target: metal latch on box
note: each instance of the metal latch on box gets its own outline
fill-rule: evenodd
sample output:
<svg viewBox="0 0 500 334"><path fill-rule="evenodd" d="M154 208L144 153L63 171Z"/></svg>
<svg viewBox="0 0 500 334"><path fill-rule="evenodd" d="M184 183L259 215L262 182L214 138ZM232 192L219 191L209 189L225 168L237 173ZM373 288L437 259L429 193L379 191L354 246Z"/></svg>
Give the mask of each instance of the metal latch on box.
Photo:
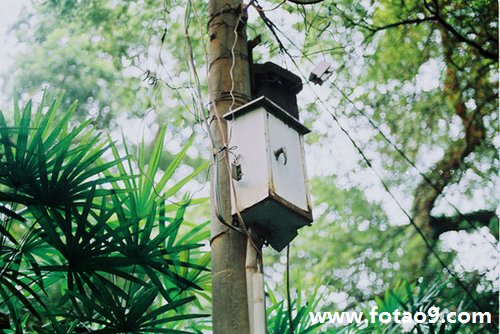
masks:
<svg viewBox="0 0 500 334"><path fill-rule="evenodd" d="M236 181L240 181L242 178L243 173L242 172L241 163L240 163L236 161L232 163L231 164L231 170L232 178L236 180Z"/></svg>

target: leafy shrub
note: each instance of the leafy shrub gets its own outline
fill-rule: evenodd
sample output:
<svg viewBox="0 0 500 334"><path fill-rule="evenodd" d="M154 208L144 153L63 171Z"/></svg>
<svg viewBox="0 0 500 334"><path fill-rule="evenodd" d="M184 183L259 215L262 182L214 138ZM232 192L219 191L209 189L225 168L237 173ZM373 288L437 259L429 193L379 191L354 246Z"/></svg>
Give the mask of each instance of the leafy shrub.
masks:
<svg viewBox="0 0 500 334"><path fill-rule="evenodd" d="M124 143L125 157L121 156L117 147L90 127L90 121L75 125L71 123L76 103L59 116L62 97L47 107L44 100L34 113L30 102L22 109L15 106L13 123L10 127L0 111L0 285L0 329L8 332L69 333L187 333L181 329L184 321L204 316L197 312L197 294L204 296L203 287L207 282L208 256L200 251L201 241L208 238L204 226L191 226L184 221L185 210L196 201L185 196L181 203L167 204L167 200L208 165L203 165L171 187L165 187L181 163L190 143L178 154L157 182L152 181L162 172L158 167L166 131L162 128L150 159L146 161L142 144L137 160L129 152L129 148Z"/></svg>

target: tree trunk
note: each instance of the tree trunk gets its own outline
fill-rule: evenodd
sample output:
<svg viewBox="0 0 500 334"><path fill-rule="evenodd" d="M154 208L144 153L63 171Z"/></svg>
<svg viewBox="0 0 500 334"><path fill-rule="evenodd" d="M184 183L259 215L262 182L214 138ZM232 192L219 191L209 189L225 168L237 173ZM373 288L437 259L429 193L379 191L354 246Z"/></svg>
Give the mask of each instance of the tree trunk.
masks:
<svg viewBox="0 0 500 334"><path fill-rule="evenodd" d="M441 28L442 43L446 67L446 74L444 92L443 92L453 111L462 121L464 137L452 143L446 150L442 159L436 163L429 174L429 180L424 180L419 184L414 193L415 199L413 203L412 213L415 221L419 226L423 227L426 233L430 237L438 237L435 232L439 229L436 223L438 220L434 219L434 224L432 224L431 210L434 208L436 201L443 191L446 186L459 180L458 174L462 172L464 159L479 146L484 138L485 133L480 105L474 112L468 112L461 89L456 66L452 58L452 53L455 46L452 42L448 32Z"/></svg>

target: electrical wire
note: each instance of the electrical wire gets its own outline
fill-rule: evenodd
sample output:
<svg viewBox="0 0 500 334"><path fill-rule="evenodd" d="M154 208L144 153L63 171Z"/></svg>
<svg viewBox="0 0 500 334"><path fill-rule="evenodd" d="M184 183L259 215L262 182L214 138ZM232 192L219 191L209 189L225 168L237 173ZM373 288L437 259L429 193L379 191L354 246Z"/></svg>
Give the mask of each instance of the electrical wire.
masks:
<svg viewBox="0 0 500 334"><path fill-rule="evenodd" d="M234 75L233 73L236 62L235 52L235 48L238 41L238 27L240 23L241 17L241 13L236 24L233 31L234 35L234 41L231 48L230 53L231 51L231 64L230 71L231 87L229 93L231 97L231 104L229 107L229 112L232 112L236 101L235 102L234 90L235 84ZM228 140L230 140L231 136L229 136Z"/></svg>
<svg viewBox="0 0 500 334"><path fill-rule="evenodd" d="M289 264L290 260L290 244L287 245L286 258L286 282L287 304L287 312L288 316L290 333L295 334L293 322L292 307L290 285L290 268Z"/></svg>
<svg viewBox="0 0 500 334"><path fill-rule="evenodd" d="M450 270L448 266L441 258L418 225L415 222L412 216L404 208L399 201L394 195L386 183L374 168L369 160L361 149L347 131L341 124L335 114L329 111L328 111L341 130L348 138L368 166L374 173L377 177L386 191L400 209L409 220L411 225L414 227L428 249L434 256L438 262L443 268L455 281L471 300L479 310L483 309L481 304L476 299L456 274ZM289 53L287 49L285 52L289 57L292 62L305 81L307 81L300 68L293 58ZM308 84L312 91L315 95L317 100L329 110L325 103L318 95L311 85L312 84Z"/></svg>
<svg viewBox="0 0 500 334"><path fill-rule="evenodd" d="M483 310L482 306L460 279L441 258L427 238L422 230L416 223L411 215L406 210L392 192L387 184L373 166L361 148L352 137L340 122L335 114L329 110L325 103L317 94L314 89L310 86L315 95L317 100L326 107L329 113L339 128L347 137L351 143L358 152L367 165L374 173L384 189L393 200L409 221L423 241L426 247L433 255L441 266L454 280L457 284L467 295L479 310Z"/></svg>
<svg viewBox="0 0 500 334"><path fill-rule="evenodd" d="M184 31L188 53L188 65L190 69L195 77L196 92L198 101L197 105L198 107L198 112L202 120L206 127L206 131L209 135L210 143L213 155L213 161L215 180L218 180L219 174L219 162L218 155L220 151L217 151L215 147L215 140L209 126L208 120L204 111L203 102L203 98L201 92L201 85L194 61L193 50L191 40L189 33L189 20L191 8L195 8L191 0L190 0L186 9L184 17ZM222 206L220 202L220 195L218 191L215 191L215 196L216 202L215 213L220 222L229 227L237 230L235 227L225 221L220 213L222 210ZM198 19L198 23L201 20L196 9L194 14ZM205 45L205 58L208 63L207 51ZM216 186L219 182L215 182Z"/></svg>
<svg viewBox="0 0 500 334"><path fill-rule="evenodd" d="M154 97L154 103L152 107L148 109L142 117L139 127L141 127L144 122L147 115L157 109L160 92L160 88L157 82L161 82L176 93L181 102L188 110L190 109L188 105L185 101L180 92L180 88L170 84L164 80L158 77L156 73L148 69L141 68L138 64L133 63L132 66L140 70L144 75L143 81L154 88L155 92ZM157 190L153 180L147 175L140 165L138 165L139 172L151 183L154 194L159 198L175 205L183 205L183 203L176 202L165 198ZM161 66L165 71L165 65L162 58L162 51L164 42L167 32L167 27L164 27L160 40L160 47L158 53L158 59ZM191 200L193 196L204 188L204 184L200 188L190 195L188 200ZM149 50L152 42L153 35L149 37L147 50ZM169 78L173 83L173 77L167 70L166 72ZM192 87L188 86L184 86L183 89L191 89ZM158 20L168 22L168 19L160 19ZM169 13L164 6L163 12ZM146 58L149 59L149 51L146 54ZM140 138L135 138L138 143ZM192 57L192 50L190 50L191 55ZM138 132L136 136L140 136ZM197 75L194 77L198 78Z"/></svg>
<svg viewBox="0 0 500 334"><path fill-rule="evenodd" d="M398 207L408 219L422 239L425 245L434 256L439 263L466 293L469 297L479 309L483 309L469 290L462 282L455 273L451 271L451 270L441 258L429 241L420 227L416 223L411 215L404 208L399 200L397 199L381 176L372 165L370 161L360 147L354 140L347 130L343 127L335 114L329 111L330 114L341 130L348 138L357 151L368 166L373 172L385 190L394 201Z"/></svg>
<svg viewBox="0 0 500 334"><path fill-rule="evenodd" d="M216 103L213 104L215 111L214 112L219 130L222 135L223 141L223 146L217 150L213 150L215 151L213 158L215 162L214 185L214 196L216 200L215 213L218 219L221 223L242 234L247 235L247 232L243 229L237 227L225 221L224 217L222 215L222 202L220 197L219 180L219 164L220 162L219 157L223 152L223 161L226 162L226 165L230 182L232 182L231 169L229 160L228 155L227 140L224 139L224 132L222 124L217 110ZM210 126L208 126L208 132L211 134ZM242 228L246 225L242 224ZM230 184L231 190L233 188Z"/></svg>
<svg viewBox="0 0 500 334"><path fill-rule="evenodd" d="M195 8L191 0L190 0L186 8L185 12L184 25L185 37L188 54L188 66L194 77L195 85L195 93L197 98L197 102L198 112L201 117L205 118L202 93L201 92L201 85L197 69L194 60L193 50L189 30L189 20L191 8ZM213 144L214 141L211 133L209 133L210 139ZM197 11L195 11L195 15L199 18ZM205 55L206 53L206 45L205 48Z"/></svg>
<svg viewBox="0 0 500 334"><path fill-rule="evenodd" d="M247 235L246 231L243 229L237 227L232 224L227 223L222 215L222 203L220 195L220 191L218 191L218 186L217 188L219 177L219 156L218 154L213 158L218 159L214 162L214 166L215 172L214 170L215 189L216 211L216 215L219 221L226 226L242 234ZM225 157L224 160L228 160ZM229 177L231 177L230 174Z"/></svg>
<svg viewBox="0 0 500 334"><path fill-rule="evenodd" d="M265 9L260 6L255 6L254 3L255 1L250 2L248 5L249 6L253 6L257 11L264 12L271 12L279 8L286 3L287 0L282 0L280 3L271 8L267 9Z"/></svg>
<svg viewBox="0 0 500 334"><path fill-rule="evenodd" d="M221 213L222 211L222 205L220 197L220 192L218 188L219 172L219 155L222 151L222 149L216 149L216 142L210 128L206 115L204 111L202 94L201 93L201 86L194 61L194 59L191 41L189 33L189 22L188 20L191 7L195 8L190 0L185 12L185 33L186 43L188 47L188 51L189 66L195 78L196 89L198 102L199 114L201 116L202 120L206 127L206 132L208 133L213 154L212 159L213 159L214 175L215 180L214 185L214 196L216 204L215 207L215 214L217 218L223 225L240 233L244 233L241 229L225 221ZM208 73L208 58L205 45L205 53L207 64L207 75ZM200 22L202 22L197 12L195 11L196 16Z"/></svg>
<svg viewBox="0 0 500 334"><path fill-rule="evenodd" d="M332 81L331 86L335 88L343 97L347 101L351 104L356 111L365 118L366 118L369 123L395 151L422 177L424 181L430 185L435 190L443 196L440 197L445 200L447 204L451 206L454 211L465 221L467 222L470 227L475 228L474 224L470 221L471 220L467 217L459 210L457 206L452 203L449 199L444 196L436 184L424 173L416 166L416 163L411 160L405 152L401 149L381 130L380 126L375 123L373 119L369 116L364 111L357 107L355 103L336 85L334 81ZM495 248L498 247L490 241L484 236L482 237Z"/></svg>
<svg viewBox="0 0 500 334"><path fill-rule="evenodd" d="M229 158L229 154L232 153L228 143L230 139L231 132L225 132L217 107L217 103L212 102L214 118L217 123L217 126L222 138L222 146L217 151L217 156L224 151L224 157L227 167L228 176L230 184L230 190L234 204L236 215L241 227L238 232L243 233L247 236L261 259L262 259L262 253L260 249L256 244L241 214L238 204L234 181L231 174L231 164ZM241 23L246 24L242 19L244 11L240 7L238 18L233 30L234 36L234 40L230 51L231 57L231 66L230 70L231 86L229 93L231 97L231 104L228 111L232 111L236 103L236 99L234 93L234 88L235 84L233 72L234 70L236 59L235 49L239 38L238 30ZM217 169L216 168L217 173L215 177L214 188L217 205L215 207L218 219L225 225L234 227L234 225L224 222L221 214L222 208L222 204L220 201L220 191L218 188L219 173L218 172L218 163L216 163ZM222 15L224 8L221 8L218 15ZM215 157L217 162L219 157ZM208 67L207 69L207 76L208 74Z"/></svg>
<svg viewBox="0 0 500 334"><path fill-rule="evenodd" d="M204 112L200 112L204 124L209 135L213 154L214 168L214 196L216 204L214 208L215 214L218 220L224 225L229 228L247 236L256 250L262 262L262 254L260 249L256 244L245 223L238 206L237 201L237 196L235 189L234 181L231 174L231 164L229 160L229 153L232 153L230 148L228 147L229 137L223 126L217 107L217 103L212 102L211 104L214 109L213 115L222 139L222 147L216 148L216 142L214 138L207 118ZM222 203L218 181L220 177L219 169L220 157L223 153L223 159L226 163L228 175L230 182L230 190L236 211L236 215L240 223L241 227L237 227L233 224L226 222L222 214ZM235 48L239 38L238 33L239 25L242 21L243 12L241 9L233 31L235 37L231 49L231 66L230 70L231 88L229 93L231 97L231 104L228 111L232 111L236 103L236 99L234 95L234 88L235 82L233 73L236 61ZM190 66L197 77L192 51L190 37L186 27L186 40L188 45ZM203 109L203 105L199 80L195 79L195 83L197 87L200 109ZM204 31L201 28L201 19L194 6L190 0L190 6L186 10L186 14L192 7L195 15L200 25L200 31ZM207 78L209 74L209 67L207 50L206 45L203 40L205 51L205 56L207 67ZM221 234L226 233L226 230L211 238L212 241ZM224 8L220 8L219 16L223 14ZM185 21L187 22L187 13Z"/></svg>
<svg viewBox="0 0 500 334"><path fill-rule="evenodd" d="M338 88L332 80L332 85L339 91L348 102L354 106L354 109L367 118L371 126L381 134L382 138L388 142L403 158L406 161L422 176L424 180L436 190L438 190L438 188L434 182L418 168L414 162L394 143L393 143L368 115L358 108L353 101L348 98L343 91ZM305 80L305 83L310 83L300 70L300 68L286 48L284 48L283 44L276 35L275 31L281 33L290 43L297 50L311 63L313 63L309 56L300 48L270 20L266 16L260 15L268 27L272 28L273 33L277 39L280 48L289 58ZM463 220L467 222L469 226L475 228L476 226L471 222L469 218L465 215L441 192L441 196L454 210ZM498 247L490 241L486 236L482 235L482 238L485 240L496 249ZM251 5L257 9L261 7L256 0L256 5Z"/></svg>
<svg viewBox="0 0 500 334"><path fill-rule="evenodd" d="M214 196L216 204L215 209L215 215L221 223L229 228L241 233L241 230L233 225L226 222L221 213L222 211L222 205L220 196L220 192L218 188L219 172L219 155L222 151L222 149L216 149L216 142L213 135L206 115L204 111L203 102L201 91L200 83L195 64L194 65L194 60L191 41L189 37L188 24L188 12L192 7L199 25L199 31L203 31L200 16L191 0L189 0L189 5L186 11L185 35L189 53L189 65L196 78L195 81L197 87L199 107L199 113L206 128L206 133L208 133L210 139L210 143L213 155L212 158L214 162L213 164L214 170ZM202 42L204 47L204 51L206 66L206 74L208 78L209 73L208 66L209 66L207 48L205 40L202 37ZM215 115L219 115L216 111ZM222 127L218 128L222 131Z"/></svg>
<svg viewBox="0 0 500 334"><path fill-rule="evenodd" d="M160 88L157 82L161 82L167 86L167 87L176 92L180 101L186 108L190 109L180 93L180 88L172 85L160 78L151 70L142 68L137 64L133 64L132 66L138 69L142 72L144 77L142 81L153 87L155 91L154 98L154 105L148 109L141 118L140 120L139 129L143 126L145 119L149 114L157 109L160 92ZM208 178L208 173L205 181L201 186L201 187L188 196L187 200L183 202L176 202L164 197L156 187L154 181L147 174L140 165L136 165L140 173L151 184L152 190L156 197L162 200L178 206L182 206L189 201L199 192L203 190ZM161 55L164 41L167 32L167 28L164 28L163 33L160 39L160 49L158 52L158 58L161 66L165 70L165 66ZM152 35L148 42L148 48L149 50L152 40ZM166 72L172 82L173 82L173 78L167 70ZM192 87L188 86L184 86L183 89L191 89ZM136 141L139 142L139 133L137 133ZM192 49L190 49L190 55L192 60ZM145 57L149 57L148 52ZM195 78L198 78L197 74ZM199 84L199 79L197 81ZM139 150L138 146L137 150Z"/></svg>
<svg viewBox="0 0 500 334"><path fill-rule="evenodd" d="M457 206L452 203L445 195L438 191L439 190L437 186L426 174L422 172L410 158L405 154L403 150L399 148L397 144L393 143L388 137L373 120L372 118L368 116L365 112L358 108L354 102L336 85L333 79L330 84L344 97L346 101L350 103L356 111L368 120L370 125L376 130L389 145L393 147L398 154L418 172L429 185L439 192L441 196L452 208L463 220L467 222L470 227L474 228L476 227L465 214L460 211ZM311 63L313 64L313 62L307 54L302 50L285 34L274 24L274 28L284 36L291 44L294 47ZM287 51L286 53L299 71L301 71L299 67ZM485 236L481 236L496 249L497 246L490 241ZM303 78L306 79L304 75L301 73ZM278 42L282 45L281 41ZM306 81L307 84L310 81Z"/></svg>
<svg viewBox="0 0 500 334"><path fill-rule="evenodd" d="M231 166L228 155L226 155L227 166L231 185L230 186L230 191L232 194L236 215L248 238L259 256L261 261L263 260L262 250L256 244L253 237L250 232L242 216L241 211L239 208L235 184L234 180L231 174ZM235 48L239 37L238 34L238 29L240 24L246 24L242 19L243 13L246 11L242 10L239 14L238 19L233 31L234 35L234 40L233 44L231 48L231 65L230 72L231 84L230 95L232 100L229 109L231 113L235 104L234 87L235 84L234 79L234 75L233 73L236 61L235 52ZM229 127L228 136L228 140L230 142L232 133L230 125ZM227 152L231 153L228 147L228 142L224 145Z"/></svg>

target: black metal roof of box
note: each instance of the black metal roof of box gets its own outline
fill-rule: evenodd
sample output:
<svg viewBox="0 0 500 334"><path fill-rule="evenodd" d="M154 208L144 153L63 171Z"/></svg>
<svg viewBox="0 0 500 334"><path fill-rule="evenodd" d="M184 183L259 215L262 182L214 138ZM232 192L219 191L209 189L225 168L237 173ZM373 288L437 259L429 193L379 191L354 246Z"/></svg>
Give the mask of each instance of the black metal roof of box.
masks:
<svg viewBox="0 0 500 334"><path fill-rule="evenodd" d="M303 86L300 77L285 69L271 62L267 62L263 64L252 64L252 96L254 99L261 96L265 96L284 109L291 115L297 119L299 118L296 95L301 91Z"/></svg>

